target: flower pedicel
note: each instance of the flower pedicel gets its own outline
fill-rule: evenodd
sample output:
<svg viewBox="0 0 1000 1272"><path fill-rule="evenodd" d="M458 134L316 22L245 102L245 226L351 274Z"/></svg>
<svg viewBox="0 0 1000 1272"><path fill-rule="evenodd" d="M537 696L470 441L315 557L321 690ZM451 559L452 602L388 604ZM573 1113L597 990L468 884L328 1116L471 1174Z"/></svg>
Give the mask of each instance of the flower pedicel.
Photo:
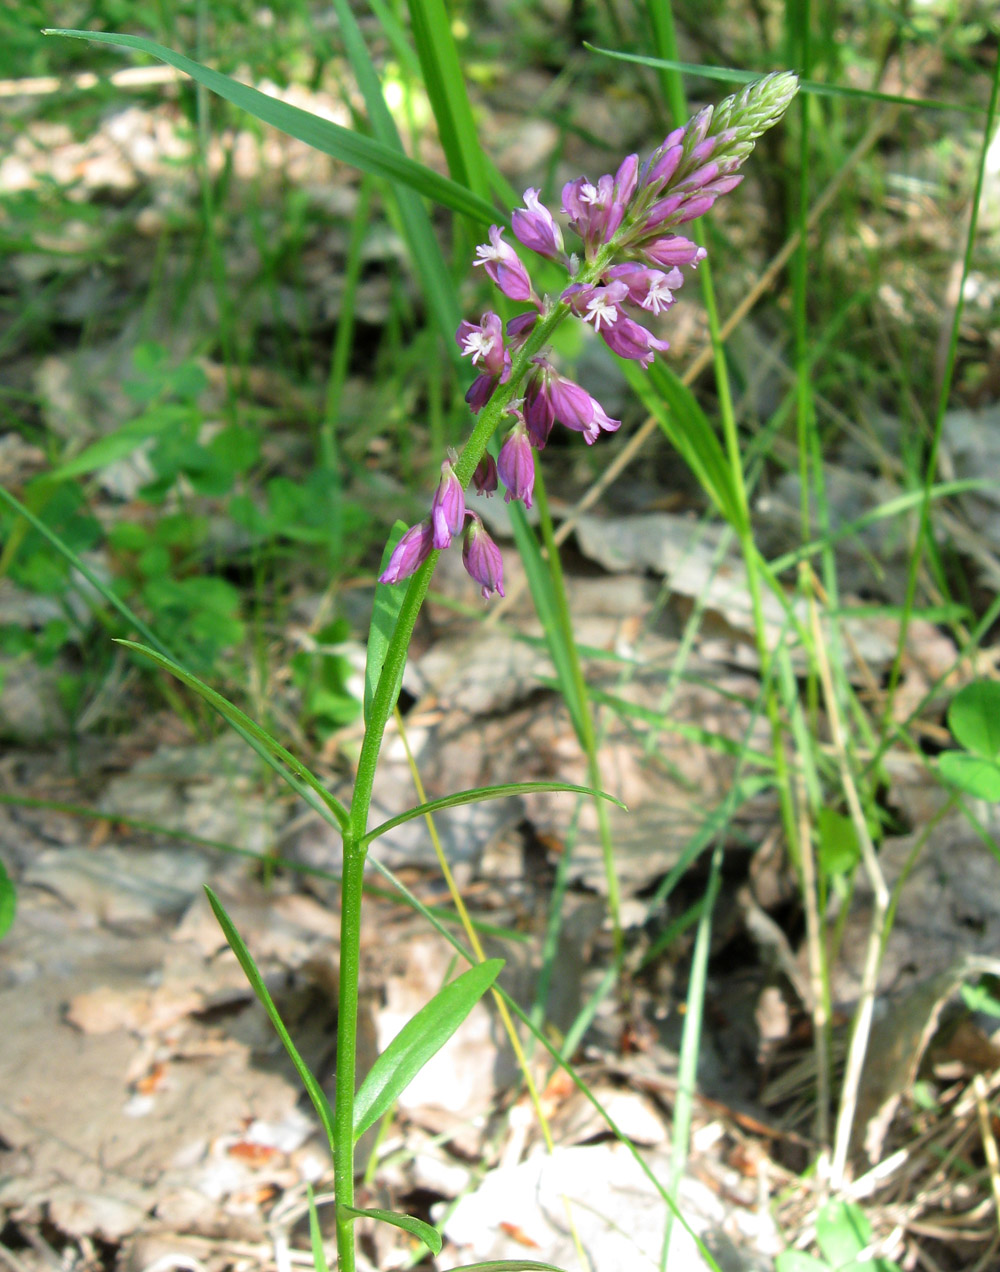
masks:
<svg viewBox="0 0 1000 1272"><path fill-rule="evenodd" d="M705 107L686 124L670 133L642 166L633 154L595 183L582 176L562 187L562 211L581 242L583 252L566 255L562 230L533 188L524 192L524 207L512 212L512 232L523 247L565 267L570 281L555 301L539 299L524 263L496 224L489 229L489 242L477 248L475 261L508 299L533 306L504 325L492 310L482 315L479 324L462 321L455 339L478 373L465 397L472 411L478 415L500 385L509 385L514 357L523 350L538 321L573 316L591 326L613 352L646 368L669 346L644 324L671 308L685 268L696 268L706 251L676 230L707 212L718 197L733 190L743 178L737 173L759 136L779 120L799 88L794 73L770 74L714 107ZM503 481L506 500L520 500L530 508L535 476L535 452L543 449L556 422L582 434L588 445L620 426L587 391L560 374L540 350L518 371L520 398L513 397L505 410L514 418L496 460L483 453L471 481L477 493L489 496ZM458 458L452 452L444 463L429 518L404 533L379 581L392 584L411 576L435 550L445 549L464 526L463 563L486 597L503 591L501 554L477 514L466 509L465 493L454 468Z"/></svg>

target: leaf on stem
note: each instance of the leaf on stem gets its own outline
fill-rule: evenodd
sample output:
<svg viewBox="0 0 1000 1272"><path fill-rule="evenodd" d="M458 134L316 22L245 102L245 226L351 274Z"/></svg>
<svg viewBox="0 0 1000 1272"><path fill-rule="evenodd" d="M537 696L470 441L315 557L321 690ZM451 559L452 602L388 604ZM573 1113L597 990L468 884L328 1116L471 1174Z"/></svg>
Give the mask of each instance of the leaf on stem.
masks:
<svg viewBox="0 0 1000 1272"><path fill-rule="evenodd" d="M503 959L491 959L472 967L448 984L405 1025L375 1062L357 1093L354 1106L354 1134L356 1140L388 1111L401 1093L423 1067L451 1037L479 1000L493 984L503 965Z"/></svg>
<svg viewBox="0 0 1000 1272"><path fill-rule="evenodd" d="M318 795L333 814L342 829L348 825L348 815L346 809L324 786L320 780L264 729L227 699L169 658L145 645L125 639L117 639L116 643L143 655L184 683L224 717L230 723L235 725L283 761L293 773Z"/></svg>
<svg viewBox="0 0 1000 1272"><path fill-rule="evenodd" d="M440 1253L442 1246L442 1239L439 1231L427 1223L412 1216L382 1209L361 1209L341 1204L338 1209L341 1214L353 1217L368 1217L391 1225L406 1231L420 1240L436 1255Z"/></svg>
<svg viewBox="0 0 1000 1272"><path fill-rule="evenodd" d="M326 1095L298 1052L251 955L217 896L206 886L205 891L216 918L245 975L279 1036L314 1106L326 1133L332 1150L334 1142L334 1125L333 1112Z"/></svg>
<svg viewBox="0 0 1000 1272"><path fill-rule="evenodd" d="M561 792L585 795L606 800L627 811L627 806L619 799L605 792L589 787L555 781L502 784L466 790L421 804L386 821L359 839L359 846L366 847L379 837L395 827L413 819L445 809L470 803L524 794L551 792Z"/></svg>

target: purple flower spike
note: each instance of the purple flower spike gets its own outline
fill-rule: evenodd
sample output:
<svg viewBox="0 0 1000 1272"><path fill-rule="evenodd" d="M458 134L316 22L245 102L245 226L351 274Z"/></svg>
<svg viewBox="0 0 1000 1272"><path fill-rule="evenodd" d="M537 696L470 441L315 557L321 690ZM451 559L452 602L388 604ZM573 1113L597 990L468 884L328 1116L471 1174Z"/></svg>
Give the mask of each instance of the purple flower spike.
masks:
<svg viewBox="0 0 1000 1272"><path fill-rule="evenodd" d="M433 548L444 549L450 545L452 536L456 535L461 531L464 519L465 505L463 488L456 475L451 461L447 460L441 466L442 475L432 503L431 520L433 535Z"/></svg>
<svg viewBox="0 0 1000 1272"><path fill-rule="evenodd" d="M562 258L564 254L563 236L560 228L553 218L551 212L538 200L539 190L530 188L523 193L525 209L515 209L512 214L512 226L514 234L523 245L536 253L554 260Z"/></svg>
<svg viewBox="0 0 1000 1272"><path fill-rule="evenodd" d="M498 489L498 472L496 463L492 456L487 453L480 462L473 475L472 481L477 493L489 497Z"/></svg>
<svg viewBox="0 0 1000 1272"><path fill-rule="evenodd" d="M378 582L388 584L394 584L412 575L428 557L433 549L433 531L430 519L426 519L405 533L395 547L385 570L379 577Z"/></svg>
<svg viewBox="0 0 1000 1272"><path fill-rule="evenodd" d="M482 315L479 326L467 321L461 322L456 332L456 340L464 356L470 357L474 366L481 366L483 373L505 380L509 376L511 362L509 353L504 346L501 320L497 314L490 311Z"/></svg>
<svg viewBox="0 0 1000 1272"><path fill-rule="evenodd" d="M463 548L463 564L474 581L481 585L482 598L487 600L493 591L504 597L502 572L503 566L500 551L486 530L481 519L474 513L468 512L466 516L468 521Z"/></svg>
<svg viewBox="0 0 1000 1272"><path fill-rule="evenodd" d="M489 231L490 243L478 246L475 251L478 259L473 262L474 266L484 265L487 274L498 288L509 298L516 301L526 301L533 297L533 289L529 276L523 264L512 247L502 240L502 228L495 225Z"/></svg>
<svg viewBox="0 0 1000 1272"><path fill-rule="evenodd" d="M500 451L497 463L499 475L506 488L505 501L522 500L527 508L532 507L532 496L535 477L534 457L525 424L520 420L508 434Z"/></svg>

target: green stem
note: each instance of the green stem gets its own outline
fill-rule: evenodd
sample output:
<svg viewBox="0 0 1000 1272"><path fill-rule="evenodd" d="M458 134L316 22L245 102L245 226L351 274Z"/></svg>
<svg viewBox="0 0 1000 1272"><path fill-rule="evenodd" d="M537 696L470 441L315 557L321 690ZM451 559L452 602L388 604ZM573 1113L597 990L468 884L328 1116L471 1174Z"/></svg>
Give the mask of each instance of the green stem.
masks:
<svg viewBox="0 0 1000 1272"><path fill-rule="evenodd" d="M361 913L365 851L358 848L353 836L345 834L343 844L343 871L341 893L339 976L333 1154L335 1195L337 1200L336 1229L338 1253L338 1272L355 1272L355 1253L352 1217L341 1208L354 1205L354 1101L356 1074L357 1018L359 988Z"/></svg>

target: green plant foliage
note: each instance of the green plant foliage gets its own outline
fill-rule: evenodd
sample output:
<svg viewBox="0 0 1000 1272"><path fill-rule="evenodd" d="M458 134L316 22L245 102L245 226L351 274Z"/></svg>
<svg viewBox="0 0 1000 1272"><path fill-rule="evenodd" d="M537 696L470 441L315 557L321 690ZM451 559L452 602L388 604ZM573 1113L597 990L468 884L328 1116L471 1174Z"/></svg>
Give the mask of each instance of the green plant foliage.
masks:
<svg viewBox="0 0 1000 1272"><path fill-rule="evenodd" d="M297 652L290 660L291 675L302 696L303 714L314 723L322 736L353 721L361 712L361 703L347 690L347 683L352 671L350 662L334 648L350 637L350 626L345 620L339 619L315 633L316 649Z"/></svg>
<svg viewBox="0 0 1000 1272"><path fill-rule="evenodd" d="M14 921L17 905L16 889L2 861L0 861L0 940L4 937L10 929Z"/></svg>
<svg viewBox="0 0 1000 1272"><path fill-rule="evenodd" d="M860 846L854 825L849 817L828 807L824 807L819 810L816 822L818 839L818 856L820 865L825 875L843 875L851 872L860 860Z"/></svg>
<svg viewBox="0 0 1000 1272"><path fill-rule="evenodd" d="M360 1209L342 1204L339 1208L340 1213L354 1218L367 1217L389 1224L408 1232L419 1239L435 1254L439 1254L442 1247L442 1239L440 1233L435 1228L423 1221L411 1216L382 1209Z"/></svg>
<svg viewBox="0 0 1000 1272"><path fill-rule="evenodd" d="M940 772L946 781L967 794L993 802L1000 802L1000 682L981 680L965 686L953 699L948 710L948 725L955 739L966 750L945 752L939 760Z"/></svg>
<svg viewBox="0 0 1000 1272"><path fill-rule="evenodd" d="M354 1133L356 1140L391 1108L396 1099L428 1061L448 1040L493 983L503 966L503 959L491 959L472 967L448 984L405 1025L373 1064L356 1095L354 1110Z"/></svg>
<svg viewBox="0 0 1000 1272"><path fill-rule="evenodd" d="M776 1257L775 1264L776 1272L900 1272L897 1263L882 1258L862 1259L858 1257L872 1242L872 1230L866 1215L857 1204L831 1200L819 1213L816 1222L816 1241L822 1253L822 1259L797 1251L786 1251Z"/></svg>
<svg viewBox="0 0 1000 1272"><path fill-rule="evenodd" d="M323 1126L332 1148L334 1140L334 1116L327 1097L297 1050L286 1028L250 953L217 896L206 886L205 891L215 916L243 971L283 1044L310 1098Z"/></svg>

